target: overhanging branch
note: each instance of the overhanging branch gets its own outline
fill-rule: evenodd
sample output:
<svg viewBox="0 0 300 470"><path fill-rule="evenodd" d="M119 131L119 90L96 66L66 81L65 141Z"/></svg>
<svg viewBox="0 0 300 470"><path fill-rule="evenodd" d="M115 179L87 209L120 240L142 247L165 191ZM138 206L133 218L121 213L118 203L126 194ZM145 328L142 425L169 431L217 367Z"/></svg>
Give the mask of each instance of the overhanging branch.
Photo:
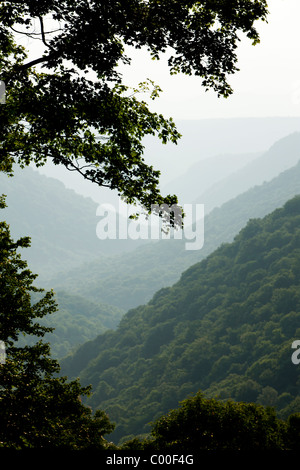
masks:
<svg viewBox="0 0 300 470"><path fill-rule="evenodd" d="M18 67L21 70L25 70L30 68L40 63L47 62L59 54L56 52L54 52L50 54L31 61Z"/></svg>

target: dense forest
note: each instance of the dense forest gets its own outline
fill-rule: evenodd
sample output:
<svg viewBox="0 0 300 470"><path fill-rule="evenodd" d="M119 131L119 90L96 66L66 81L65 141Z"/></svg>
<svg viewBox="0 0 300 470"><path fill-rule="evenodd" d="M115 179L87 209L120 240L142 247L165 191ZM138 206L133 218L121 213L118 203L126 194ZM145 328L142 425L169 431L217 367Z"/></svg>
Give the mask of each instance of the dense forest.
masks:
<svg viewBox="0 0 300 470"><path fill-rule="evenodd" d="M200 390L208 397L218 397L223 400L231 398L236 401L255 402L275 408L280 418L287 418L291 413L299 410L298 387L299 370L291 360L293 341L298 339L300 332L298 327L300 300L299 294L300 206L300 197L296 196L280 208L261 219L251 219L235 238L233 242L223 244L203 260L186 270L177 283L156 293L148 304L131 310L123 317L117 331L109 331L86 343L73 354L62 361L62 371L70 377L79 377L83 384L92 384L93 392L87 402L94 410L99 407L107 412L111 420L118 423L112 437L116 442L149 432L149 423L176 406L179 401Z"/></svg>

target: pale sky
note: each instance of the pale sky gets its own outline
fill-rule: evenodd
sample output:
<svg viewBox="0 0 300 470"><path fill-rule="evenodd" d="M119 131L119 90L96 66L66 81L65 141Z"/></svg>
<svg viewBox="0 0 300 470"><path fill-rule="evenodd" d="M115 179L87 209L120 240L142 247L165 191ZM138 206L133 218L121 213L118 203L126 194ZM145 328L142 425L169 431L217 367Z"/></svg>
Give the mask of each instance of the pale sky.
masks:
<svg viewBox="0 0 300 470"><path fill-rule="evenodd" d="M228 118L245 117L300 116L300 30L299 26L300 12L300 0L269 0L269 12L268 23L258 22L257 27L260 33L261 43L253 47L251 41L246 39L241 42L238 52L240 72L230 76L229 81L235 93L228 99L217 98L214 92L205 93L197 77L171 76L164 61L153 61L143 52L135 51L135 61L127 68L126 77L128 83L135 85L146 78L152 79L164 90L160 97L150 108L167 116L171 116L178 119Z"/></svg>

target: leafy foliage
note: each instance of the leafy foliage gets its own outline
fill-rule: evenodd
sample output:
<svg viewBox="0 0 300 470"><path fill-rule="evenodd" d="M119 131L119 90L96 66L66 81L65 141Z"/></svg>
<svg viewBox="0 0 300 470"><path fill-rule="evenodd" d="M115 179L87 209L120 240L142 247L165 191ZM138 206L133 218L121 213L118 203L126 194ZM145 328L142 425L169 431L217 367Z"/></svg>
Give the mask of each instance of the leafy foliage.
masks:
<svg viewBox="0 0 300 470"><path fill-rule="evenodd" d="M122 449L130 448L150 451L162 451L175 453L181 451L187 452L194 451L220 451L228 450L232 451L267 450L287 450L292 448L289 438L290 429L287 424L276 417L274 410L252 403L236 403L232 401L221 402L215 399L205 399L201 393L197 393L196 395L181 402L179 407L173 410L153 423L150 438L142 440L137 439L124 443Z"/></svg>

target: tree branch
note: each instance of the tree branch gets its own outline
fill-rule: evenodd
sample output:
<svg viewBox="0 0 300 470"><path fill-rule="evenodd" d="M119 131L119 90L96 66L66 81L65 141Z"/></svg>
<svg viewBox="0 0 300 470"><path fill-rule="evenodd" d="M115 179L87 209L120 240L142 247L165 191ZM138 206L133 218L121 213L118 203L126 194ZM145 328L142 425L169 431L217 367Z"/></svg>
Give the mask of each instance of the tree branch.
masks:
<svg viewBox="0 0 300 470"><path fill-rule="evenodd" d="M33 66L43 62L46 62L50 60L56 55L58 55L58 53L57 52L53 52L47 56L44 56L34 60L28 63L24 64L19 67L20 70L25 70L32 67Z"/></svg>
<svg viewBox="0 0 300 470"><path fill-rule="evenodd" d="M46 47L51 48L49 45L50 44L47 44L45 35L43 19L41 16L38 16L40 22L41 32L42 40Z"/></svg>
<svg viewBox="0 0 300 470"><path fill-rule="evenodd" d="M33 39L42 40L39 38L33 36L40 36L41 34L41 32L30 32L22 31L18 30L11 26L10 25L10 29L16 33L18 34L25 35ZM45 37L46 35L47 34L51 34L55 33L59 31L63 31L63 29L61 28L56 29L51 31L44 31Z"/></svg>
<svg viewBox="0 0 300 470"><path fill-rule="evenodd" d="M88 167L93 168L93 164L85 165L81 166L80 167L78 162L76 159L77 166L70 160L66 157L61 163L65 166L68 171L76 171L80 174L86 179L92 182L97 182L98 185L104 187L110 188L112 189L110 184L102 183L101 181L101 183L93 177L88 176L83 170L84 168Z"/></svg>

